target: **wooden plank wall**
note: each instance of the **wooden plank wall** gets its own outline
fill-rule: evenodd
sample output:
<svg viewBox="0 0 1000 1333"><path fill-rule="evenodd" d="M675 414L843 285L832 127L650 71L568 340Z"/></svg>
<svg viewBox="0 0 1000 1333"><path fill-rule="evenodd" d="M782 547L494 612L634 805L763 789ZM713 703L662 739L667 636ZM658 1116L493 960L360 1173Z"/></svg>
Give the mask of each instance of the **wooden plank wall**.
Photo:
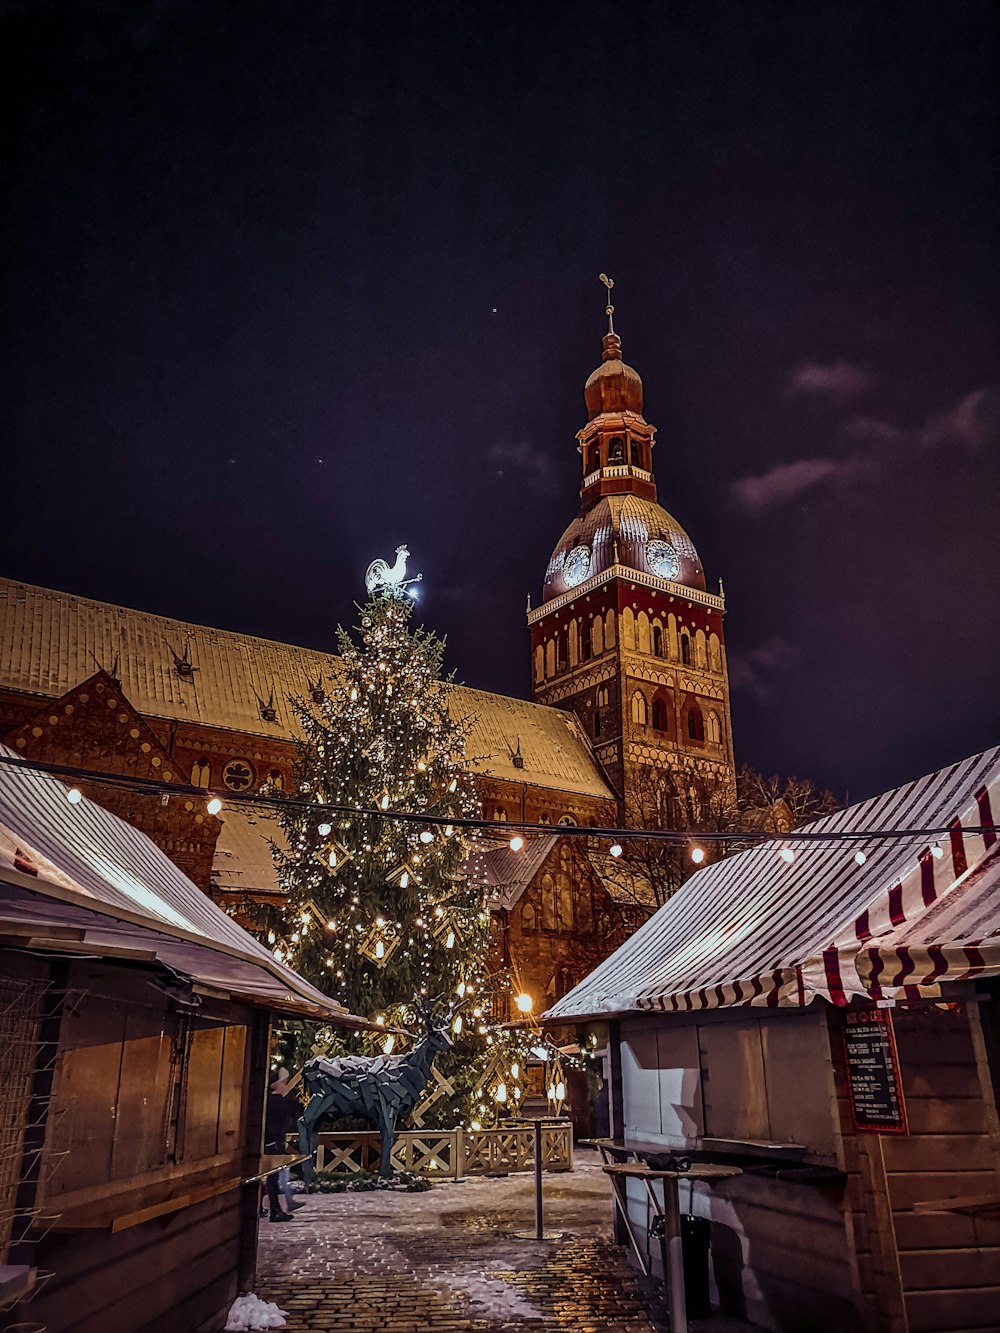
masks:
<svg viewBox="0 0 1000 1333"><path fill-rule="evenodd" d="M623 1021L621 1061L623 1120L626 1136L669 1143L704 1136L740 1139L769 1139L805 1143L809 1162L840 1165L840 1136L833 1098L833 1077L824 1015L817 1010L762 1014L728 1011ZM856 1333L864 1327L840 1187L821 1187L746 1175L709 1188L682 1189L681 1209L709 1219L712 1225L712 1264L718 1302L726 1312L744 1317L765 1329L836 1333ZM629 1189L630 1213L642 1227L647 1223L645 1197L639 1190Z"/></svg>
<svg viewBox="0 0 1000 1333"><path fill-rule="evenodd" d="M893 1010L909 1129L908 1136L855 1133L852 1129L840 1034L843 1015L831 1014L831 1037L847 1166L851 1179L848 1197L862 1289L888 1333L969 1333L1000 1328L1000 1222L945 1212L919 1213L912 1208L917 1202L998 1192L1000 1185L995 1102L983 1058L978 1004L965 998L948 1009L929 1004Z"/></svg>
<svg viewBox="0 0 1000 1333"><path fill-rule="evenodd" d="M190 1333L207 1323L221 1329L225 1312L236 1297L242 1226L242 1190L238 1189L116 1234L109 1231L50 1233L39 1245L38 1264L57 1275L20 1315L45 1324L51 1333L177 1333Z"/></svg>

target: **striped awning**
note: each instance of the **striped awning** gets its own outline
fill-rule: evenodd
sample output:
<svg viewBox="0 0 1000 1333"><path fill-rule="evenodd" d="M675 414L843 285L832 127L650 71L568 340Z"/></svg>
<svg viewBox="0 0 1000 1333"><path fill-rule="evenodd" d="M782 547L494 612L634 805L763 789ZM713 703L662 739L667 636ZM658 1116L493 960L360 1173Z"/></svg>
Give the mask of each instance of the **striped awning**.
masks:
<svg viewBox="0 0 1000 1333"><path fill-rule="evenodd" d="M979 864L971 867L956 881L952 889L917 917L864 946L857 955L857 970L872 996L880 997L989 973L1000 974L1000 843L996 843Z"/></svg>
<svg viewBox="0 0 1000 1333"><path fill-rule="evenodd" d="M699 872L615 953L547 1012L550 1020L640 1011L679 1011L740 1005L802 1006L818 996L840 1005L869 992L856 963L859 950L920 916L949 894L969 868L980 864L996 843L996 835L965 832L994 822L993 812L1000 809L1000 748L994 748L811 824L799 832L830 836L868 831L877 836L856 841L769 842L710 866ZM949 828L938 848L930 840L876 835L898 829ZM783 845L796 853L790 863L778 855Z"/></svg>

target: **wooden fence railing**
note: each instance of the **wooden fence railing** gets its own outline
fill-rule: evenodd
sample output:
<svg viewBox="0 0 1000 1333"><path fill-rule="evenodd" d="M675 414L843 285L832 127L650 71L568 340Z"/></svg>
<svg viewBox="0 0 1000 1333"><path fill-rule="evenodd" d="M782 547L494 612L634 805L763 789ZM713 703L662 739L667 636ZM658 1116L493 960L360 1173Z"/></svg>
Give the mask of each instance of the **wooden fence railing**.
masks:
<svg viewBox="0 0 1000 1333"><path fill-rule="evenodd" d="M500 1175L533 1170L534 1136L531 1126L502 1126L494 1129L472 1130L411 1130L397 1132L391 1154L396 1169L447 1178L475 1175ZM317 1170L378 1172L381 1158L379 1134L374 1131L318 1134ZM547 1171L572 1171L572 1124L568 1120L563 1124L542 1126L543 1169Z"/></svg>

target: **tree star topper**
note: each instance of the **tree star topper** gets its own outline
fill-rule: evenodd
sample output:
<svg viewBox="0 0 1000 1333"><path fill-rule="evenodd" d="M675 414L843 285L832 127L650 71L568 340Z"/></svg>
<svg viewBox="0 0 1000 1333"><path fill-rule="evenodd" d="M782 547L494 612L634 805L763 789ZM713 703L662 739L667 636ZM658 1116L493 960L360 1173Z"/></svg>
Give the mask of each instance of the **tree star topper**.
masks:
<svg viewBox="0 0 1000 1333"><path fill-rule="evenodd" d="M365 584L370 595L380 594L395 596L402 596L407 588L421 580L422 575L418 574L409 580L405 578L407 560L410 554L406 545L401 545L396 548L396 561L391 567L385 560L378 558L371 562L365 576ZM411 592L410 596L416 595Z"/></svg>

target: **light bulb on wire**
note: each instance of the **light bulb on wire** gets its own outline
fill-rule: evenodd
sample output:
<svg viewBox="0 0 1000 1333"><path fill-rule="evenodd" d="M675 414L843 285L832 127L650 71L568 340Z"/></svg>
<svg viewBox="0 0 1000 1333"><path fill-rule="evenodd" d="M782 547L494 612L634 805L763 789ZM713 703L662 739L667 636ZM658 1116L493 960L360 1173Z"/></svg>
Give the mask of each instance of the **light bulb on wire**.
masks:
<svg viewBox="0 0 1000 1333"><path fill-rule="evenodd" d="M218 797L212 797L207 804L207 812L214 816L219 814L223 807L223 801Z"/></svg>
<svg viewBox="0 0 1000 1333"><path fill-rule="evenodd" d="M699 846L692 847L690 854L691 860L696 864L701 864L705 858L705 850Z"/></svg>
<svg viewBox="0 0 1000 1333"><path fill-rule="evenodd" d="M519 835L514 835L509 841L509 847L514 852L520 852L524 846L524 839Z"/></svg>

